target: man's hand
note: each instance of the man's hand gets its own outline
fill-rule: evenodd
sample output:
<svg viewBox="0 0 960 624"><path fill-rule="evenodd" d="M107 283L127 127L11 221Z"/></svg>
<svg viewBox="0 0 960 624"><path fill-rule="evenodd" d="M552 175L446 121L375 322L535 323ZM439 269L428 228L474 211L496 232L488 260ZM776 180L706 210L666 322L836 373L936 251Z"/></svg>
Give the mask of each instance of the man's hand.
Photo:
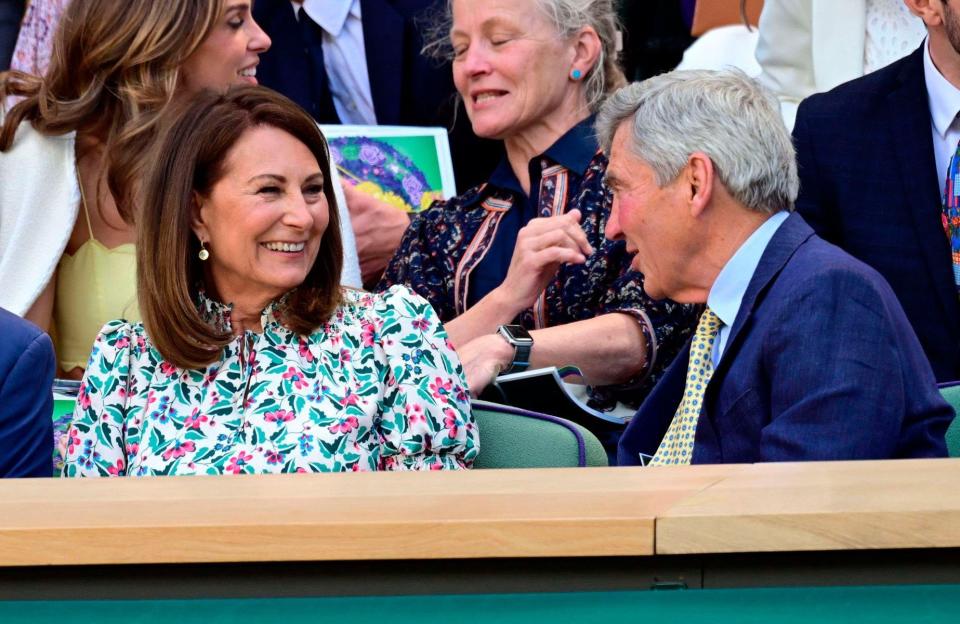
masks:
<svg viewBox="0 0 960 624"><path fill-rule="evenodd" d="M555 275L562 263L581 264L594 252L579 224L581 214L579 210L572 210L564 215L532 219L518 234L517 241L506 277L498 289L505 300L510 301L517 312L530 307Z"/></svg>
<svg viewBox="0 0 960 624"><path fill-rule="evenodd" d="M410 222L409 216L401 210L364 192L358 190L348 183L344 183L343 188L355 236L363 283L367 284L377 281L392 258Z"/></svg>
<svg viewBox="0 0 960 624"><path fill-rule="evenodd" d="M514 348L502 337L496 334L486 334L476 338L456 349L461 361L471 394L477 397L496 378L499 373L510 367L514 356Z"/></svg>

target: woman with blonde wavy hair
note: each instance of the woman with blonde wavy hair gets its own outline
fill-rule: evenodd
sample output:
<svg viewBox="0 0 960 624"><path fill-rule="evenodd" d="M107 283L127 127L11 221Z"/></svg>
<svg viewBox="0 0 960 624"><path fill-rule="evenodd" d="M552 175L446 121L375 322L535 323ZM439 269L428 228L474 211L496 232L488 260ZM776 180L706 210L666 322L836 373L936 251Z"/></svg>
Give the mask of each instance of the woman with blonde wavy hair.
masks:
<svg viewBox="0 0 960 624"><path fill-rule="evenodd" d="M205 88L223 90L237 82L254 82L258 57L271 42L251 17L249 3L242 0L182 0L174 3L149 0L87 0L70 4L58 28L50 66L42 78L15 71L0 75L0 100L23 98L6 112L0 131L0 305L55 333L60 368L67 376L80 377L99 329L108 320L120 317L139 321L135 287L135 196L148 169L147 150L157 135L160 116L175 101Z"/></svg>

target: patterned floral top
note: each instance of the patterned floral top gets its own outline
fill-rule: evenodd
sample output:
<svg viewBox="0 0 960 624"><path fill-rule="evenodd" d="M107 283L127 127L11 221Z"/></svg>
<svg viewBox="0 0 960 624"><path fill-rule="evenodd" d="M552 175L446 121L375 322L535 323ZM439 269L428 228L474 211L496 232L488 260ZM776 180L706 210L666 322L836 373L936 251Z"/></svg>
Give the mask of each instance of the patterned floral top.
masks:
<svg viewBox="0 0 960 624"><path fill-rule="evenodd" d="M469 467L478 452L478 435L461 366L430 304L400 286L378 296L346 289L345 301L330 320L309 336L296 335L280 324L276 303L262 311L262 333L246 332L226 346L218 360L203 370L182 370L165 361L149 340L142 325L113 320L105 326L96 341L77 401L77 406L68 435L63 476L152 475L434 469ZM230 308L201 295L199 310L210 323L229 328Z"/></svg>
<svg viewBox="0 0 960 624"><path fill-rule="evenodd" d="M592 134L577 126L556 143L567 143L567 152L571 135L591 144L574 151L588 150L579 170L556 161L577 159L547 151L530 166L538 166L541 172L536 210L539 216L559 215L578 208L582 214L581 225L595 253L582 265L564 264L531 309L526 310L514 321L530 329L557 326L611 312L623 312L636 317L647 339L646 368L635 381L618 388L592 389L593 404L604 409L619 400L637 407L686 341L697 321L699 309L667 300L655 301L644 292L644 275L630 269L632 256L626 252L625 242L605 239L604 232L613 196L602 180L608 163ZM449 321L469 309L471 276L494 246L504 216L522 202L514 190L490 182L444 202L437 202L414 218L380 283L381 288L403 283L432 303L443 321Z"/></svg>

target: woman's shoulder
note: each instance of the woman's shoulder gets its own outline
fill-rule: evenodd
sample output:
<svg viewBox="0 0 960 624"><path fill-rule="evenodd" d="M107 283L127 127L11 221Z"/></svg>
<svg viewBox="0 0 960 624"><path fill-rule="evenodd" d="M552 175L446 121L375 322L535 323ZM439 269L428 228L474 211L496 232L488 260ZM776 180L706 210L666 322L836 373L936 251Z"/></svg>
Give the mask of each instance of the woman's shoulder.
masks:
<svg viewBox="0 0 960 624"><path fill-rule="evenodd" d="M43 188L44 195L56 194L58 191L72 193L76 186L75 169L75 132L59 135L49 135L36 130L30 122L25 120L18 125L13 142L8 150L0 153L0 177L6 182L0 189L7 188L11 191L20 194L23 189L32 185ZM1 175L4 170L8 175Z"/></svg>
<svg viewBox="0 0 960 624"><path fill-rule="evenodd" d="M391 316L397 313L405 314L414 311L419 312L425 306L430 309L430 304L423 298L404 285L396 284L380 292L371 292L353 289L344 289L343 302L335 314L335 319L342 322L353 320L370 320L376 317Z"/></svg>
<svg viewBox="0 0 960 624"><path fill-rule="evenodd" d="M69 158L72 162L75 158L75 148L76 132L72 131L62 134L47 134L36 129L30 121L25 119L21 121L17 127L11 149L6 152L0 152L0 156L25 158L32 155L46 157L58 156ZM5 120L0 116L0 124Z"/></svg>
<svg viewBox="0 0 960 624"><path fill-rule="evenodd" d="M124 319L116 319L108 322L102 327L95 341L93 354L108 351L115 353L123 351L129 351L132 358L151 356L153 352L152 344L142 322L131 322Z"/></svg>

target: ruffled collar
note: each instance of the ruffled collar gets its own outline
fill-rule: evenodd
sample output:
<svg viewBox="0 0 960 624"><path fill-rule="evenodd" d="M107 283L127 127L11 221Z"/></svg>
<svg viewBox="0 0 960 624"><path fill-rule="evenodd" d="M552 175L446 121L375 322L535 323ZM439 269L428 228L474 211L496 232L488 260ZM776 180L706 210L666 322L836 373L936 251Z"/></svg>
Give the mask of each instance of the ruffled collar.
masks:
<svg viewBox="0 0 960 624"><path fill-rule="evenodd" d="M199 289L197 294L196 301L197 310L203 320L219 330L233 333L231 320L233 304L225 304L208 295L204 289ZM261 311L261 326L265 332L269 328L281 327L282 311L291 293L288 292L272 301Z"/></svg>

